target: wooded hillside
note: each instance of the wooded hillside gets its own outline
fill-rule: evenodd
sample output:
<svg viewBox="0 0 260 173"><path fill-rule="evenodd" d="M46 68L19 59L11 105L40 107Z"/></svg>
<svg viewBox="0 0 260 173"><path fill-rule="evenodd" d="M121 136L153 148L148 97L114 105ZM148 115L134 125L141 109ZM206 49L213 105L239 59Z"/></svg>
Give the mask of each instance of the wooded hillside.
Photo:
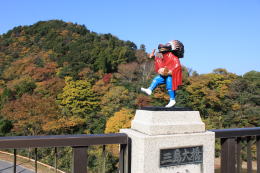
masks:
<svg viewBox="0 0 260 173"><path fill-rule="evenodd" d="M151 97L140 93L141 86L147 87L155 75L152 60L148 60L144 44L138 48L132 41L123 41L110 34L99 34L89 31L85 26L56 20L38 22L30 26L19 26L0 36L0 132L1 136L12 135L37 135L87 133L115 133L121 128L126 128L130 126L130 122L133 117L135 109L142 106L153 105L162 106L167 104L168 96L164 86L158 87ZM252 71L240 76L229 72L225 69L219 68L208 74L200 74L183 66L183 85L177 92L177 106L189 107L200 111L208 129L220 128L260 126L260 72ZM64 169L69 168L65 160L62 164ZM113 170L112 165L109 169Z"/></svg>

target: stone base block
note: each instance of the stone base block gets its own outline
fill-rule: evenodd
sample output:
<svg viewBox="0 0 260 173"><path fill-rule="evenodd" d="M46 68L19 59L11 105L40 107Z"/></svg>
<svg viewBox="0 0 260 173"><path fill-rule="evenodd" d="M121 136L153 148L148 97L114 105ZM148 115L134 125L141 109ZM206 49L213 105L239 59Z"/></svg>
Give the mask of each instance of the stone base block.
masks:
<svg viewBox="0 0 260 173"><path fill-rule="evenodd" d="M215 135L213 132L207 132L184 134L158 135L153 135L153 136L142 133L132 129L121 129L120 132L125 133L131 138L132 142L132 147L131 172L134 173L214 173L214 157ZM160 162L160 150L169 149L191 147L195 147L198 146L202 146L203 154L203 163L195 164L188 164L182 165L161 167Z"/></svg>
<svg viewBox="0 0 260 173"><path fill-rule="evenodd" d="M132 122L131 128L143 133L150 135L158 135L171 134L190 133L205 132L205 125L201 120L200 115L198 111L153 111L141 110L137 110L135 116L134 120Z"/></svg>

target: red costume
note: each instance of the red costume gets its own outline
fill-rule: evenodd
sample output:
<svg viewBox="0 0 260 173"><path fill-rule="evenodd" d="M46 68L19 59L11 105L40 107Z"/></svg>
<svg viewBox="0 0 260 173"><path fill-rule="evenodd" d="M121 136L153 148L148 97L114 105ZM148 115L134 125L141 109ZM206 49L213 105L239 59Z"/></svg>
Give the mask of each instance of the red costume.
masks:
<svg viewBox="0 0 260 173"><path fill-rule="evenodd" d="M166 52L168 53L163 53L163 58L157 57L155 57L155 70L158 74L158 70L161 68L166 68L172 71L172 90L177 90L178 86L181 85L182 85L182 71L180 62L178 57L176 56L171 52Z"/></svg>

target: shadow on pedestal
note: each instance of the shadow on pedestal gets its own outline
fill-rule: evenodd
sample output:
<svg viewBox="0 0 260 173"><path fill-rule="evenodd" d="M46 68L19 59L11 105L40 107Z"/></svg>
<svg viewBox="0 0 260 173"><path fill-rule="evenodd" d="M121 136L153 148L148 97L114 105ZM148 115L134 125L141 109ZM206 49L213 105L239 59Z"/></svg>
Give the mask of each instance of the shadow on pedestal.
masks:
<svg viewBox="0 0 260 173"><path fill-rule="evenodd" d="M146 107L141 107L139 110L155 111L194 111L190 108L175 107L168 108L162 107L160 107L148 106Z"/></svg>

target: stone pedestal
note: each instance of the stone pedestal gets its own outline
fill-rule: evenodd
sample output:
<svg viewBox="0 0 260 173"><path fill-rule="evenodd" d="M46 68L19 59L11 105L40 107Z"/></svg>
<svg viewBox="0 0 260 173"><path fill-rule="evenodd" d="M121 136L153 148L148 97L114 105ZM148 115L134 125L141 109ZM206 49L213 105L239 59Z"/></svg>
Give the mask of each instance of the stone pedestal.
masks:
<svg viewBox="0 0 260 173"><path fill-rule="evenodd" d="M135 117L132 123L131 129L121 129L120 132L128 134L132 141L132 147L131 172L134 173L214 173L214 156L215 136L213 132L206 132L204 123L201 120L199 112L195 111L161 111L137 110Z"/></svg>

